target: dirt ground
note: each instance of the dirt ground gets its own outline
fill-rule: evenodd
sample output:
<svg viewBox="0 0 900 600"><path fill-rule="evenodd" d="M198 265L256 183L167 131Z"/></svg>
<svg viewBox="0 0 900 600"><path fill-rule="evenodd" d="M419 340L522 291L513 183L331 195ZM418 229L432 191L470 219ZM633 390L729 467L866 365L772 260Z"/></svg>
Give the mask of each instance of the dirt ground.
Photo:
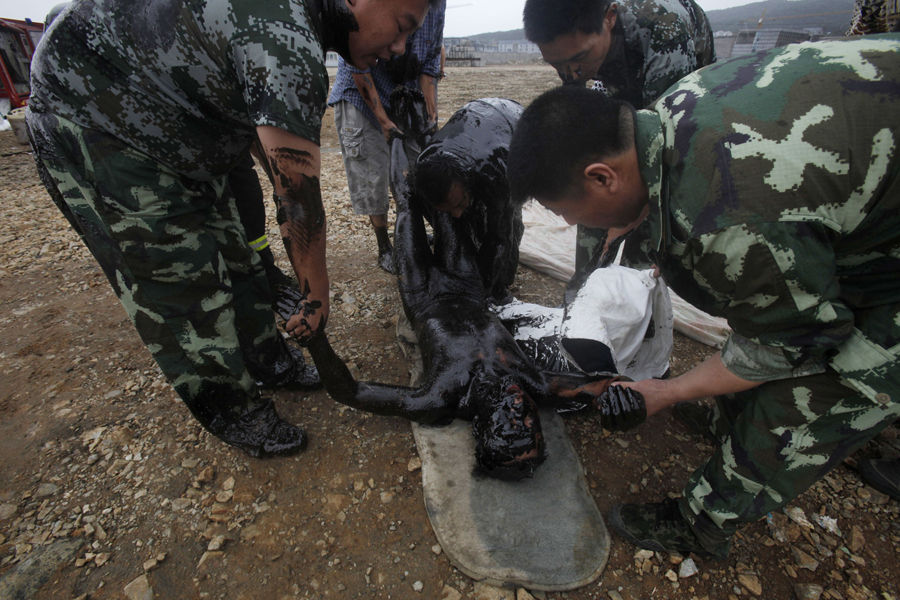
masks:
<svg viewBox="0 0 900 600"><path fill-rule="evenodd" d="M417 452L408 422L369 415L336 404L324 393L275 392L279 412L308 431L309 447L296 457L254 461L204 432L161 376L94 261L53 206L38 180L29 152L6 131L0 139L0 371L0 598L78 599L137 598L178 599L386 598L469 599L514 598L516 591L485 587L457 571L438 545L425 512ZM898 503L860 483L850 459L779 513L740 531L728 560L716 561L640 552L614 535L606 571L594 583L570 592L530 593L538 599L799 599L900 599ZM328 256L333 298L329 331L333 346L361 379L406 383L409 369L394 338L398 299L393 279L375 266L375 242L365 221L352 215L330 109L323 130L323 193L329 218ZM621 501L652 501L680 491L682 483L712 450L664 412L628 434L604 434L590 415L566 416L568 432L583 461L591 491L603 514ZM558 81L550 67L451 68L439 89L442 119L472 98L501 95L525 103ZM564 284L522 266L513 291L519 299L557 306ZM713 350L678 334L671 367L677 375L702 359ZM898 455L897 430L890 427L860 453ZM274 215L270 214L270 238L278 240ZM287 266L282 249L275 248L283 267Z"/></svg>

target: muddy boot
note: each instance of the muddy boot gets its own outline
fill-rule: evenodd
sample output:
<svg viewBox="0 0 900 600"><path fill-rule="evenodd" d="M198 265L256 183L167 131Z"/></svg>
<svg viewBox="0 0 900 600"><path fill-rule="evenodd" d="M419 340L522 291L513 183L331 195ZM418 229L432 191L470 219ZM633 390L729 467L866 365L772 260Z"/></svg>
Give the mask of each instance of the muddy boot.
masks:
<svg viewBox="0 0 900 600"><path fill-rule="evenodd" d="M283 341L284 348L277 359L271 363L265 378L256 382L260 387L275 388L297 391L315 390L322 387L321 379L315 366L307 363L301 349L293 346Z"/></svg>
<svg viewBox="0 0 900 600"><path fill-rule="evenodd" d="M718 441L712 430L713 409L705 405L694 402L678 402L672 408L673 416L686 427L689 432L694 435L700 436L710 443L717 445Z"/></svg>
<svg viewBox="0 0 900 600"><path fill-rule="evenodd" d="M393 250L386 227L374 227L374 229L378 245L378 266L385 271L391 274L396 274L393 258Z"/></svg>
<svg viewBox="0 0 900 600"><path fill-rule="evenodd" d="M294 454L303 450L307 442L306 434L302 429L288 423L280 418L270 398L261 398L245 406L231 408L216 415L206 423L201 422L214 435L224 442L242 450L252 457L261 458Z"/></svg>
<svg viewBox="0 0 900 600"><path fill-rule="evenodd" d="M638 547L655 551L685 554L692 552L703 558L723 558L727 556L730 544L727 538L711 550L703 546L687 520L682 516L677 500L668 498L662 502L645 504L623 504L614 507L609 516L609 524L618 533L629 542Z"/></svg>
<svg viewBox="0 0 900 600"><path fill-rule="evenodd" d="M893 459L866 459L858 461L858 470L864 482L880 492L888 495L895 500L900 500L900 458Z"/></svg>

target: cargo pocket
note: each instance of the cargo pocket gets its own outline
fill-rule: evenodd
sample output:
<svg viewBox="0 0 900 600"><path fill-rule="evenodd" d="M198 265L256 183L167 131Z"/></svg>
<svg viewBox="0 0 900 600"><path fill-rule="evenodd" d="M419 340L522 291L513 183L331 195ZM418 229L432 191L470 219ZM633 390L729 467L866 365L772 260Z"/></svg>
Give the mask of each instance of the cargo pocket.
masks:
<svg viewBox="0 0 900 600"><path fill-rule="evenodd" d="M355 127L345 127L341 129L341 142L345 158L357 160L365 158L363 147L363 128Z"/></svg>

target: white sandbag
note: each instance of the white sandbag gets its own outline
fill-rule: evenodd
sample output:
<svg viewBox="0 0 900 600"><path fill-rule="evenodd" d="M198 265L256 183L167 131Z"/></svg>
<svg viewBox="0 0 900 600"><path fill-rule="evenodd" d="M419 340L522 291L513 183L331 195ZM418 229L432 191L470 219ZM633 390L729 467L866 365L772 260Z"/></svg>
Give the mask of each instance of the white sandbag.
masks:
<svg viewBox="0 0 900 600"><path fill-rule="evenodd" d="M660 278L654 277L651 269L642 271L620 266L612 266L593 271L567 308L561 329L561 339L589 339L601 341L609 347L618 373L636 380L662 376L668 369L673 340L673 317L666 286ZM570 360L584 370L577 357L569 356Z"/></svg>
<svg viewBox="0 0 900 600"><path fill-rule="evenodd" d="M660 279L653 277L651 270L641 271L619 266L595 270L566 309L516 301L494 308L498 317L510 328L516 340L543 340L554 345L564 358L583 372L593 373L583 358L566 351L568 340L587 340L600 343L612 358L616 372L636 380L662 376L668 369L673 340L673 317L666 286Z"/></svg>
<svg viewBox="0 0 900 600"><path fill-rule="evenodd" d="M564 220L533 200L529 200L523 207L523 221L525 229L520 247L520 262L525 265L563 281L568 281L574 273L575 268L574 261L576 242L576 227L567 225ZM675 330L702 343L721 348L730 333L730 328L725 319L712 316L689 304L669 289Z"/></svg>

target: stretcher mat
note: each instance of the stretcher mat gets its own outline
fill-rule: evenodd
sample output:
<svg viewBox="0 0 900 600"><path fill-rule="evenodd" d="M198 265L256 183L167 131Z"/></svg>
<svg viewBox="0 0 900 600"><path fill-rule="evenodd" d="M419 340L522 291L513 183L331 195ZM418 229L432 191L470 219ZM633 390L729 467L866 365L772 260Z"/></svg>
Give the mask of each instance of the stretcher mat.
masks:
<svg viewBox="0 0 900 600"><path fill-rule="evenodd" d="M426 511L441 547L453 564L468 577L497 586L550 591L570 590L590 583L601 574L607 562L610 544L609 535L600 512L588 490L581 464L567 435L562 419L555 411L542 409L540 415L547 453L547 460L537 468L533 478L514 482L498 480L475 473L474 439L470 422L457 419L444 428L413 424L413 431L421 461Z"/></svg>

